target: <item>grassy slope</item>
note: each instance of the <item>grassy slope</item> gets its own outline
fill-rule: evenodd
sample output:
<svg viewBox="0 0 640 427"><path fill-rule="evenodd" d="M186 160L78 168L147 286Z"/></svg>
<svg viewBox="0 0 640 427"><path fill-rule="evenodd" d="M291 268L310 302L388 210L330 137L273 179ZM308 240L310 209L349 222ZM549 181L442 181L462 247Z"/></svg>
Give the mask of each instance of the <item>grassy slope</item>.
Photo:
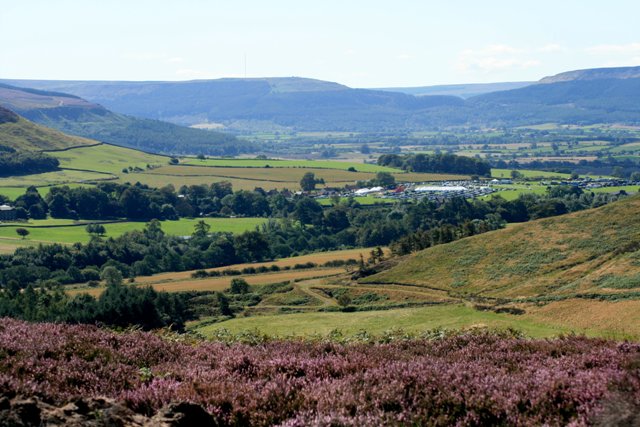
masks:
<svg viewBox="0 0 640 427"><path fill-rule="evenodd" d="M544 295L568 296L586 292L607 293L640 290L640 217L636 214L640 206L640 197L633 197L598 209L532 222L434 247L411 256L405 261L392 269L364 279L362 283L400 283L437 288L463 295L478 295L511 299Z"/></svg>
<svg viewBox="0 0 640 427"><path fill-rule="evenodd" d="M451 302L433 306L347 313L339 312L307 312L287 315L275 313L261 316L240 317L218 324L194 324L192 328L205 335L214 335L221 327L236 332L256 329L262 332L281 336L325 334L336 328L349 335L361 330L377 333L396 328L412 331L420 331L432 328L511 327L519 329L531 336L555 336L562 333L573 332L618 339L638 339L640 334L640 217L636 214L640 206L640 197L633 197L598 209L532 222L434 247L411 256L395 267L349 286L350 292L398 293L406 295L410 292L424 293L424 298L436 302L436 295ZM508 305L525 309L524 314L517 315L474 309L473 304L480 297L487 297L481 304L493 305L498 297ZM346 286L333 281L316 287ZM588 295L598 295L604 300L594 299Z"/></svg>
<svg viewBox="0 0 640 427"><path fill-rule="evenodd" d="M67 151L51 153L60 160L61 167L81 169L117 174L121 174L122 169L126 167L138 167L144 170L147 165L154 166L166 165L168 159L162 156L145 153L137 150L111 145L104 144L99 146L78 148Z"/></svg>
<svg viewBox="0 0 640 427"><path fill-rule="evenodd" d="M92 140L75 136L71 136L55 130L42 126L36 124L23 118L19 118L18 122L9 122L0 124L0 144L11 147L19 151L59 150L65 148L76 146L96 144L98 142Z"/></svg>

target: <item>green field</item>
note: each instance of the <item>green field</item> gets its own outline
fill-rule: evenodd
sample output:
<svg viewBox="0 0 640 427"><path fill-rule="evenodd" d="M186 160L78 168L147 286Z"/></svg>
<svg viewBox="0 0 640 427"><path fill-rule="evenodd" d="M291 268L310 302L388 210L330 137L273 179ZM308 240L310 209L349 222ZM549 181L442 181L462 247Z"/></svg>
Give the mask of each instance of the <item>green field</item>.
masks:
<svg viewBox="0 0 640 427"><path fill-rule="evenodd" d="M537 182L532 182L527 185L520 184L502 185L495 185L500 191L481 197L480 200L488 200L495 196L499 196L507 200L514 200L523 194L536 194L541 195L546 193L548 187ZM640 186L614 186L610 187L587 189L582 190L586 193L592 192L595 193L617 193L621 191L625 191L629 194L635 194L640 190Z"/></svg>
<svg viewBox="0 0 640 427"><path fill-rule="evenodd" d="M134 184L138 182L154 187L161 187L171 184L178 188L184 185L209 185L216 182L229 181L235 190L252 190L259 186L265 190L278 189L298 190L300 180L305 173L310 172L323 179L327 187L339 187L373 179L376 172L384 171L393 173L398 182L421 182L466 179L467 176L446 174L410 173L397 169L353 161L323 160L296 160L212 159L200 160L188 157L179 165L169 165L167 157L145 153L127 148L105 144L81 147L63 151L53 151L48 153L59 159L62 169L56 172L0 178L0 193L13 199L24 193L28 186L37 186L45 196L50 186L61 185L80 186L102 181L111 181ZM352 166L356 171L347 171Z"/></svg>
<svg viewBox="0 0 640 427"><path fill-rule="evenodd" d="M630 194L632 193L636 193L640 190L640 186L632 186L619 186L607 187L588 189L584 191L587 191L597 193L616 193L620 191L624 191Z"/></svg>
<svg viewBox="0 0 640 427"><path fill-rule="evenodd" d="M27 187L0 187L0 195L7 197L12 200L14 200L25 193ZM55 187L57 186L36 186L39 193L43 198L49 193L51 188ZM90 184L71 183L67 184L61 184L71 188L84 187L92 186Z"/></svg>
<svg viewBox="0 0 640 427"><path fill-rule="evenodd" d="M87 242L91 239L85 229L86 221L81 221L75 227L72 220L49 219L45 220L32 220L22 225L0 225L0 242L5 244L14 243L18 238L15 230L20 227L27 228L31 234L24 240L19 240L22 245L26 242L53 242L64 243ZM266 221L262 218L207 218L203 219L211 226L211 232L226 232L239 233L253 229ZM201 219L188 219L184 218L176 221L165 221L161 223L163 231L167 234L183 236L192 234L195 224ZM145 222L118 222L104 225L107 232L105 237L116 237L133 230L143 230L146 224ZM53 225L64 225L59 227L50 227Z"/></svg>
<svg viewBox="0 0 640 427"><path fill-rule="evenodd" d="M240 318L201 327L196 323L192 326L193 330L205 336L211 336L223 328L235 333L251 330L270 335L285 337L292 336L326 335L335 329L350 335L364 330L372 334L380 334L386 331L399 328L409 332L420 332L436 328L455 329L473 327L516 328L533 337L546 337L558 335L570 329L559 326L554 326L512 315L481 311L462 305L441 305L429 307L346 313L340 312L316 312L274 315Z"/></svg>
<svg viewBox="0 0 640 427"><path fill-rule="evenodd" d="M351 162L324 160L290 160L270 159L266 160L254 159L208 159L202 160L190 158L182 160L182 164L215 167L261 168L268 166L272 168L309 168L346 170L351 167L355 168L359 172L403 172L398 169L370 164Z"/></svg>
<svg viewBox="0 0 640 427"><path fill-rule="evenodd" d="M126 167L139 168L145 170L147 165L154 166L164 165L168 163L168 158L163 156L149 154L136 150L105 144L96 146L77 148L71 150L48 153L59 159L61 168L68 168L81 169L101 172L105 172L118 175L122 173L122 169Z"/></svg>
<svg viewBox="0 0 640 427"><path fill-rule="evenodd" d="M67 170L62 170L38 174L0 178L0 188L11 187L20 187L25 188L31 186L42 187L48 185L59 185L71 183L80 183L115 179L116 177L112 175L104 173L87 171Z"/></svg>

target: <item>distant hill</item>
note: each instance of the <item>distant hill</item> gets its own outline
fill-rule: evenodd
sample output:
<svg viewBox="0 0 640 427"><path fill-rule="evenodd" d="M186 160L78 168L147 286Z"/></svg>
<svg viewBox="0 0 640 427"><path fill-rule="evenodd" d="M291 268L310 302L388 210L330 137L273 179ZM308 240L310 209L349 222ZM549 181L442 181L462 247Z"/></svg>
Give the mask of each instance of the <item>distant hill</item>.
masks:
<svg viewBox="0 0 640 427"><path fill-rule="evenodd" d="M61 132L38 125L19 116L10 110L0 107L0 145L1 151L7 151L4 147L8 147L12 151L29 151L58 150L72 147L96 144L97 142L84 138L67 135Z"/></svg>
<svg viewBox="0 0 640 427"><path fill-rule="evenodd" d="M617 122L640 123L640 105L637 101L640 93L640 67L628 67L574 71L542 79L539 83L518 89L491 93L470 98L467 103L477 122L513 124L528 124L549 122L572 123L613 123Z"/></svg>
<svg viewBox="0 0 640 427"><path fill-rule="evenodd" d="M431 96L435 95L452 96L457 96L466 99L470 97L498 91L503 91L521 88L536 83L534 82L506 82L502 83L468 84L439 85L416 87L396 87L373 89L378 90L404 93L416 96Z"/></svg>
<svg viewBox="0 0 640 427"><path fill-rule="evenodd" d="M193 125L212 122L238 128L250 125L285 127L301 130L377 130L410 126L414 117L420 117L432 109L461 106L464 101L455 96L434 96L416 97L402 93L350 88L334 83L310 79L292 77L288 78L229 79L176 82L127 82L11 81L14 83L47 90L63 90L101 104L115 111L134 116L168 121L183 125Z"/></svg>
<svg viewBox="0 0 640 427"><path fill-rule="evenodd" d="M624 67L572 71L545 78L536 83L520 82L483 85L457 85L416 88L394 88L381 90L355 89L335 83L295 77L281 78L228 79L175 82L38 81L3 81L53 92L47 95L48 102L63 101L57 108L90 111L92 116L105 114L86 105L84 100L103 105L118 113L190 126L216 127L220 125L239 130L276 130L287 129L309 131L398 132L454 126L518 126L552 122L577 124L616 123L640 124L640 67ZM83 99L60 99L55 93L61 91L71 93ZM22 98L13 102L34 102L35 93L28 93ZM88 136L99 138L108 136L96 132ZM90 123L93 117L82 118L83 123ZM30 117L15 105L16 111ZM56 118L54 122L59 126L62 120ZM117 120L127 120L121 116Z"/></svg>
<svg viewBox="0 0 640 427"><path fill-rule="evenodd" d="M94 139L112 144L161 153L184 154L193 154L200 153L216 155L231 155L254 150L253 144L237 140L235 137L217 132L188 128L160 121L141 119L112 112L100 105L69 94L42 90L22 88L0 83L0 106L13 110L31 121L71 134Z"/></svg>
<svg viewBox="0 0 640 427"><path fill-rule="evenodd" d="M599 80L602 79L619 79L640 78L640 67L617 67L613 68L605 68L587 69L564 72L556 75L543 78L538 82L544 84L571 81Z"/></svg>
<svg viewBox="0 0 640 427"><path fill-rule="evenodd" d="M550 300L574 297L590 297L597 295L615 295L634 292L640 296L640 197L633 197L599 208L572 214L515 225L504 229L459 240L448 244L436 246L412 255L395 267L361 281L368 283L400 283L440 289L460 295L507 299L524 298L539 298Z"/></svg>

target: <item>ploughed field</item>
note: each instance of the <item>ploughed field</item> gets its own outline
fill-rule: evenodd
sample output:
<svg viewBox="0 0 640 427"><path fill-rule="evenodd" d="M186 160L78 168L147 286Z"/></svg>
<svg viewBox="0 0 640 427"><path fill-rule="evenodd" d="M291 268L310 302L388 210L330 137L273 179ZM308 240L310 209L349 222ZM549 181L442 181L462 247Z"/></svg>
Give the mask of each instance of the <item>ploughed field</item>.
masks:
<svg viewBox="0 0 640 427"><path fill-rule="evenodd" d="M252 346L230 338L224 342L208 342L134 331L114 332L93 327L52 324L33 324L5 318L0 320L0 386L4 396L31 396L60 407L68 402L81 409L91 399L104 397L120 403L118 412L124 420L145 419L172 402L190 402L201 406L200 412L190 409L201 425L303 426L316 425L376 426L381 425L421 425L428 421L440 425L547 425L632 424L640 402L639 345L572 336L553 340L531 340L508 334L468 333L448 335L435 331L410 339L389 335L376 338L364 335L352 341L321 339L306 341L284 341L245 336ZM102 407L79 416L85 423L115 416L107 402ZM3 408L5 418L25 416L24 403ZM37 412L38 422L47 422L47 414Z"/></svg>

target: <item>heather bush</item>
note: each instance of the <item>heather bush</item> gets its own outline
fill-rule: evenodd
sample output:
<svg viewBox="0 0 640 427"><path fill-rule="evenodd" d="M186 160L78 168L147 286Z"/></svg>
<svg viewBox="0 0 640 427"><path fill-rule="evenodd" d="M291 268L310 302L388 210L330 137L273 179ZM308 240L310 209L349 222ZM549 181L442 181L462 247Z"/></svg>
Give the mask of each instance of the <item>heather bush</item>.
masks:
<svg viewBox="0 0 640 427"><path fill-rule="evenodd" d="M78 396L90 397L102 395L119 399L138 412L151 413L171 401L188 401L200 404L222 425L413 425L583 425L601 416L624 395L627 407L640 401L639 345L573 336L552 340L530 340L511 335L480 333L449 334L437 330L422 338L405 336L398 332L374 339L364 332L351 344L328 341L270 340L258 334L248 334L243 342L199 342L172 335L170 339L155 334L136 331L117 333L90 326L73 326L57 324L34 324L3 318L0 322L0 391L39 396L49 401L61 403Z"/></svg>

